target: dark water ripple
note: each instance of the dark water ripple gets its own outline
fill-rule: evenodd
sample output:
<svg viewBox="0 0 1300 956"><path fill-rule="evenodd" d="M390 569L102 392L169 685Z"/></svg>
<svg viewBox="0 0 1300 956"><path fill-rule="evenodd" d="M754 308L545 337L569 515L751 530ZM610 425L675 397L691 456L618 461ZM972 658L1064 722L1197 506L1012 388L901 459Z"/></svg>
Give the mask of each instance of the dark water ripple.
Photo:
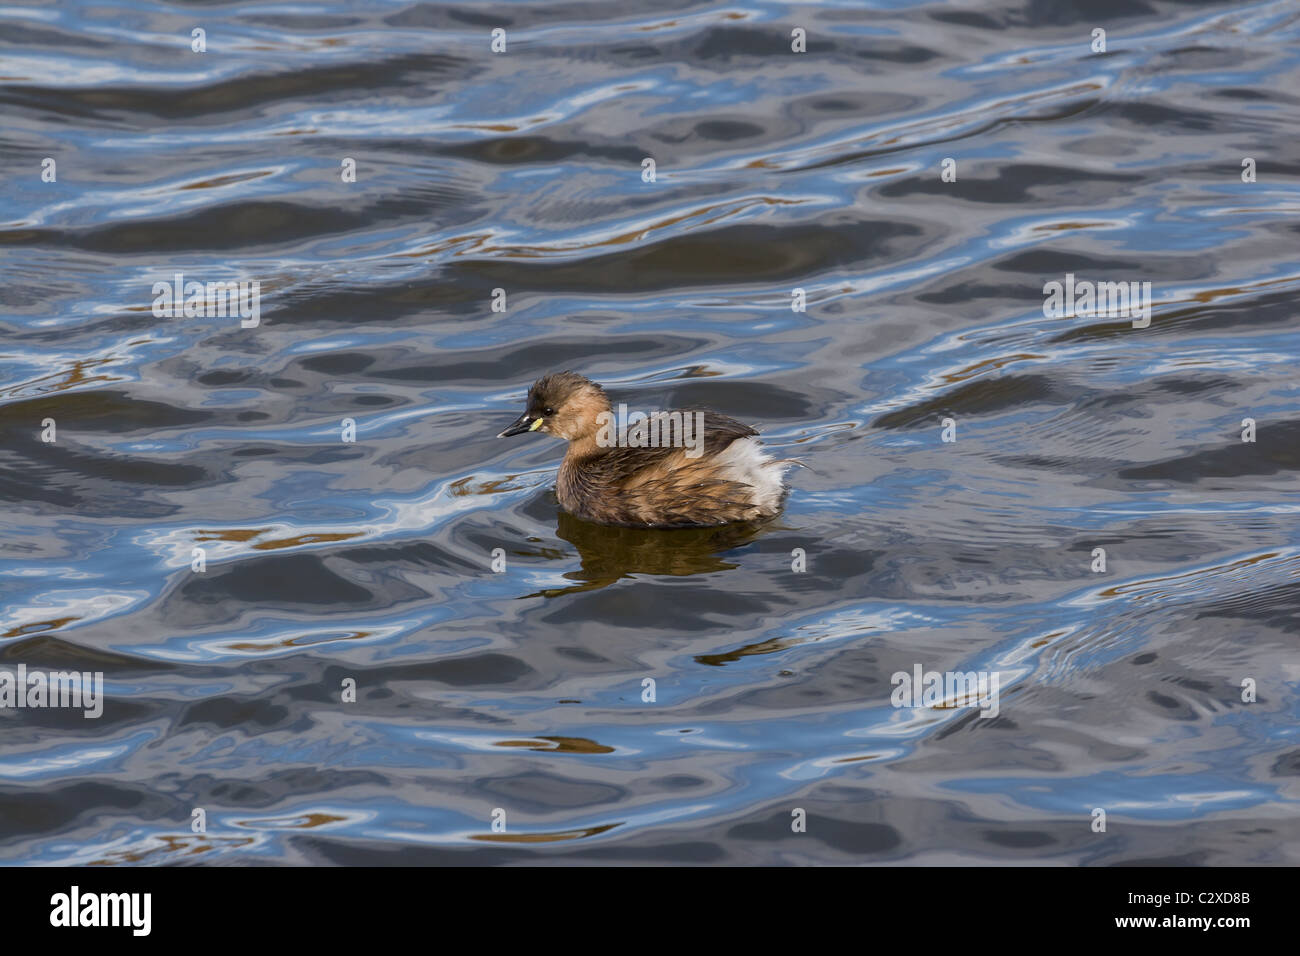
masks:
<svg viewBox="0 0 1300 956"><path fill-rule="evenodd" d="M97 721L63 710L0 711L0 860L9 863L678 861L704 863L1296 863L1298 782L1300 369L1300 6L1292 2L1047 2L839 4L430 4L204 5L19 1L0 11L0 152L8 172L0 213L0 669L101 670L108 703ZM673 532L594 528L559 512L551 487L560 449L547 439L496 441L532 378L561 366L584 370L634 408L700 403L763 425L767 443L806 460L784 514L769 526ZM998 718L959 708L893 709L891 674L925 670L998 670L1004 688ZM1065 276L1153 284L1150 327L1119 318L1044 319L1043 284ZM180 272L203 281L260 280L261 326L221 317L155 318L151 286ZM792 27L808 30L808 53L790 53ZM508 31L506 55L488 52L494 27ZM1241 182L1242 157L1256 159L1258 181ZM206 29L208 53L190 51L194 27ZM1095 27L1107 30L1107 53L1088 48Z"/></svg>

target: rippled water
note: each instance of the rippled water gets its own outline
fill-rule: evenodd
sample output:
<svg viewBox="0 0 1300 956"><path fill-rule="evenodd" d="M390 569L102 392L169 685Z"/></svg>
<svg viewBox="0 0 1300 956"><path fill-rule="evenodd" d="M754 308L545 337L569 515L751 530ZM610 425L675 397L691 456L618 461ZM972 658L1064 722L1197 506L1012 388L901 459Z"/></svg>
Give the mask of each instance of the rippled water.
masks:
<svg viewBox="0 0 1300 956"><path fill-rule="evenodd" d="M17 2L0 9L2 136L0 667L103 671L107 703L98 721L64 710L0 710L0 858L10 863L667 861L755 863L859 862L1275 863L1300 861L1298 705L1300 369L1300 4L1293 2L739 3L191 4ZM582 370L635 409L699 403L762 426L767 444L805 459L782 517L763 529L663 532L592 527L560 513L552 488L562 445L539 435L497 441L539 373ZM1044 318L1044 284L1065 278L1152 283L1152 319ZM998 672L1001 710L891 707L892 674L915 669ZM153 315L154 282L259 280L262 320ZM793 28L807 30L807 53L791 52Z"/></svg>

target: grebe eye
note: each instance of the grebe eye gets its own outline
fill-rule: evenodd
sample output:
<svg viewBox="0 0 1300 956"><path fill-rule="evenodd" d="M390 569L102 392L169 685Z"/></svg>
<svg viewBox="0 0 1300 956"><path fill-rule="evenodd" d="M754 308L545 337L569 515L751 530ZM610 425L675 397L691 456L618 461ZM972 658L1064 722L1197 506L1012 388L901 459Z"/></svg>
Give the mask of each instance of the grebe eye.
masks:
<svg viewBox="0 0 1300 956"><path fill-rule="evenodd" d="M543 412L543 415L548 417L555 415L554 409L550 407L546 407Z"/></svg>

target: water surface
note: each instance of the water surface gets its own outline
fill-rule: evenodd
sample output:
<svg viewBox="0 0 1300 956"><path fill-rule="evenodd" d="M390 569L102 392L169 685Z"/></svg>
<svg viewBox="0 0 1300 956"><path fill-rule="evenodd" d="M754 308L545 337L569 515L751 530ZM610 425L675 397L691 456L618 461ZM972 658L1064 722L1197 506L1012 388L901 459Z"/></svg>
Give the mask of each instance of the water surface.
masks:
<svg viewBox="0 0 1300 956"><path fill-rule="evenodd" d="M1300 539L1295 529L1300 458L1300 6L1293 2L687 3L70 3L16 2L0 10L0 151L6 172L0 208L0 666L103 671L108 703L98 721L60 710L0 712L0 860L9 863L1299 863ZM561 513L551 488L563 446L540 435L498 441L533 378L564 367L585 372L634 409L701 404L761 426L769 446L805 460L782 516L764 527L674 532L597 528ZM1066 277L1153 284L1150 327L1111 317L1045 318L1043 286ZM153 284L179 272L196 281L259 280L262 320L153 315ZM914 669L998 672L1001 710L891 707L891 674ZM807 30L807 53L791 53L793 28Z"/></svg>

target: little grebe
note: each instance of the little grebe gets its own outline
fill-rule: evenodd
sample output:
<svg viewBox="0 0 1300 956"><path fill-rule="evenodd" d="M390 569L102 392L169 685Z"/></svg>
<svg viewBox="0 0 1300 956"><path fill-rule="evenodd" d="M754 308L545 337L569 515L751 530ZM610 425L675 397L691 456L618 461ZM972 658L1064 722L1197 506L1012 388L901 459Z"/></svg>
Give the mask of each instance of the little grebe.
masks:
<svg viewBox="0 0 1300 956"><path fill-rule="evenodd" d="M770 517L778 512L785 492L783 473L796 459L772 460L755 440L756 429L709 410L679 410L657 414L620 432L615 426L610 402L601 386L571 371L543 375L529 390L525 412L497 437L540 431L570 442L558 475L556 494L562 506L577 517L607 525L666 528L709 526Z"/></svg>

